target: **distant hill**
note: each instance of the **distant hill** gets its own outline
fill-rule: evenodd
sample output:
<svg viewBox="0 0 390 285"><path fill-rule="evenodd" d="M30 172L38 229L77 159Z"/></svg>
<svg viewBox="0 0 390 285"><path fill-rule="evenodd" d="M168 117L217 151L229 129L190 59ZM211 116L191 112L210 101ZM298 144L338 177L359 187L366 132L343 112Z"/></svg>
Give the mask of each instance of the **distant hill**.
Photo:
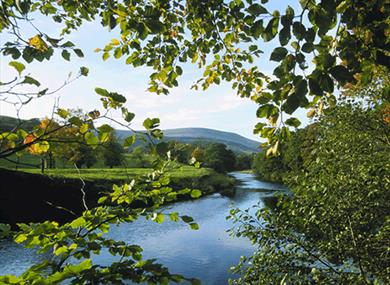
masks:
<svg viewBox="0 0 390 285"><path fill-rule="evenodd" d="M260 152L259 142L249 139L234 133L205 128L178 128L176 129L170 129L164 130L164 140L169 141L177 141L183 143L211 143L216 142L225 144L230 149L237 152ZM8 131L12 129L20 123L17 118L4 116L0 116L0 132ZM39 119L32 119L28 120L21 120L23 128L30 130L39 123ZM123 130L116 130L118 137L123 138L132 134L131 131Z"/></svg>
<svg viewBox="0 0 390 285"><path fill-rule="evenodd" d="M259 145L261 144L259 142L246 138L240 135L234 133L228 132L205 128L179 128L175 129L171 129L163 130L164 134L164 140L169 141L177 141L183 143L195 143L204 142L209 143L216 142L225 144L230 149L234 151L241 152L259 152L260 150ZM131 131L121 130L117 130L118 137L125 137L131 135Z"/></svg>
<svg viewBox="0 0 390 285"><path fill-rule="evenodd" d="M19 127L29 131L30 130L32 130L34 126L38 125L41 122L37 119L32 119L28 120L20 119L20 120L16 118L7 116L1 116L0 114L0 132L4 132L12 130L14 128L19 125Z"/></svg>

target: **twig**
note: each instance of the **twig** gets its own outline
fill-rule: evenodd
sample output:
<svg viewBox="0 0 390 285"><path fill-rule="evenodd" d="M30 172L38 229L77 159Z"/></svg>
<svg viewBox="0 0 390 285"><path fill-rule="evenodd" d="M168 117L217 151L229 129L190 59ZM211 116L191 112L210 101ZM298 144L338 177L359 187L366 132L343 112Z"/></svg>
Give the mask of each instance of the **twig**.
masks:
<svg viewBox="0 0 390 285"><path fill-rule="evenodd" d="M85 193L84 189L86 185L82 177L81 176L80 170L79 169L75 163L74 165L78 173L79 177L79 179L80 179L82 183L82 188L81 186L80 190L82 193L82 202L84 207L87 212L89 209L86 203L85 196L86 198L86 191Z"/></svg>
<svg viewBox="0 0 390 285"><path fill-rule="evenodd" d="M76 213L75 213L71 210L68 209L61 206L56 205L48 201L46 201L47 204L61 210L63 210L77 217Z"/></svg>

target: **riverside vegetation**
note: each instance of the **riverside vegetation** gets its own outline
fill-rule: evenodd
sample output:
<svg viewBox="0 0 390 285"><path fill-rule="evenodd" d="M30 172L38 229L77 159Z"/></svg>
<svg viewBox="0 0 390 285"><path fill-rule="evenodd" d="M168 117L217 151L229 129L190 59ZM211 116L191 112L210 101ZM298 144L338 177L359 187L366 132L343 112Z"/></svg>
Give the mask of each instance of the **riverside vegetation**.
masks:
<svg viewBox="0 0 390 285"><path fill-rule="evenodd" d="M389 2L384 0L298 0L294 5L272 10L273 1L232 0L199 1L135 0L89 1L79 4L74 1L4 0L0 12L0 32L9 34L1 47L2 55L9 59L9 67L15 70L15 79L2 83L1 100L18 111L37 97L48 96L56 91L47 89L24 69L34 60L48 65L54 53L60 52L65 61L84 56L83 51L69 40L69 35L87 22L94 21L113 32L113 39L103 47L96 49L104 61L110 58L122 59L132 67L147 66L151 71L148 91L167 95L170 89L179 85L179 80L189 63L196 64L203 72L193 89L206 89L223 81L230 82L239 96L249 98L259 106L256 116L260 119L253 132L267 139L265 155L270 160L255 167L270 179L286 181L291 193L280 198L274 210L256 207L251 211L232 209L230 218L237 224L231 234L249 238L256 247L255 252L246 258L234 269L241 276L230 282L241 284L388 284L390 280L390 261L388 239L390 234L389 201L389 115L390 111L389 56ZM192 218L183 214L162 212L159 206L188 193L195 199L202 194L198 189L175 190L170 186L171 178L166 174L176 166L169 150L159 143L163 137L158 118L145 118L144 123L145 133L125 137L122 146L128 149L138 140L146 140L153 159L151 172L121 185L114 185L112 191L99 199L99 206L90 209L86 206L81 216L61 225L54 221L30 224L19 224L17 232L11 232L8 225L1 225L1 235L43 253L53 254L56 258L45 260L33 266L20 276L9 275L0 277L0 282L7 284L59 284L65 282L72 284L123 284L129 281L137 283L167 284L186 280L196 285L199 281L174 274L152 259L143 260L141 247L106 237L111 224L130 223L142 216L161 224L166 218L186 223L195 231L199 226ZM95 90L104 105L82 114L55 106L54 119L33 130L26 130L20 125L0 136L0 159L7 159L27 151L35 155L44 155L55 149L69 147L69 132L77 137L77 143L95 148L108 142L113 128L110 124L96 124L100 119L111 119L110 112L117 112L124 120L110 122L129 128L135 115L126 108L126 97L98 86ZM59 24L63 30L59 36L40 29L31 15L43 15L47 21ZM264 52L263 44L273 50L266 56L276 64L271 77L261 70L258 59ZM94 264L90 256L106 250L119 260L107 265ZM293 132L302 123L294 114L305 107L313 123L304 130ZM82 66L76 76L68 78L62 87L89 74L89 68ZM203 166L194 158L190 163L196 168ZM33 30L23 29L24 25L32 25ZM281 167L277 175L273 167ZM37 91L24 89L28 85Z"/></svg>

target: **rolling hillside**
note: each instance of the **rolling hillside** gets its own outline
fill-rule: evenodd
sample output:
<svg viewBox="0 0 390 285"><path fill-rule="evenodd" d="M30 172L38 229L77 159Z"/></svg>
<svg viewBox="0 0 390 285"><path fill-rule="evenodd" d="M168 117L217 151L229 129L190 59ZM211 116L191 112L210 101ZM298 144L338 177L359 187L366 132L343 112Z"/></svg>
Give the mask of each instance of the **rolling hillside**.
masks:
<svg viewBox="0 0 390 285"><path fill-rule="evenodd" d="M234 133L204 128L178 128L176 129L170 129L164 130L164 140L171 141L173 140L184 143L210 142L214 142L223 143L229 148L234 151L241 152L260 152L259 142L246 138L240 135ZM118 137L125 137L131 135L131 131L117 130Z"/></svg>

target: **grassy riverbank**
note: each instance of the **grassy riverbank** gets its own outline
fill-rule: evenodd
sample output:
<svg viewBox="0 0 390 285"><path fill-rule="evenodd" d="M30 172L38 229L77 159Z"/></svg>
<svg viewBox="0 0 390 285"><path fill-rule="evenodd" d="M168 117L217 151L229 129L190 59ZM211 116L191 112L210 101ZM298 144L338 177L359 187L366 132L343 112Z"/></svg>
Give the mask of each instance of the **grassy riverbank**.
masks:
<svg viewBox="0 0 390 285"><path fill-rule="evenodd" d="M151 172L153 169L145 168L94 168L77 170L73 168L67 168L63 169L47 169L43 175L39 169L20 169L19 171L47 176L53 179L63 179L76 180L81 178L86 181L96 184L98 186L103 186L110 187L114 183L128 182L130 180L138 176L144 175ZM203 168L198 169L190 166L180 166L167 172L171 179L173 188L196 188L201 190L207 194L214 192L223 191L232 188L234 184L234 179L228 175L215 172L213 169Z"/></svg>
<svg viewBox="0 0 390 285"><path fill-rule="evenodd" d="M130 179L136 176L145 175L153 170L149 168L94 168L80 169L78 170L74 168L59 168L57 169L45 169L45 173L43 174L52 177L57 177L77 179L81 177L81 178L93 181L102 180L114 181L117 180L125 180ZM171 177L176 178L200 177L212 174L213 172L211 169L203 168L198 169L193 167L187 166L181 166L168 172ZM22 171L37 174L41 174L40 169L26 169L19 169Z"/></svg>
<svg viewBox="0 0 390 285"><path fill-rule="evenodd" d="M0 222L14 224L21 222L41 222L49 219L64 222L74 217L62 209L67 208L78 215L83 209L80 189L83 185L80 176L85 184L86 199L89 206L93 207L102 193L112 189L112 183L120 184L126 182L137 176L148 173L152 169L142 168L120 168L80 169L80 173L75 169L55 169L45 170L46 174L41 174L39 169L21 169L17 171L0 168L0 209ZM171 186L178 190L186 188L199 189L205 195L217 192L228 195L233 194L235 179L227 175L218 173L211 169L205 168L197 169L186 165L167 172L171 179ZM181 200L188 198L182 196ZM59 208L52 205L61 206Z"/></svg>
<svg viewBox="0 0 390 285"><path fill-rule="evenodd" d="M240 170L239 172L247 174L254 174L253 170L249 169L245 170Z"/></svg>

